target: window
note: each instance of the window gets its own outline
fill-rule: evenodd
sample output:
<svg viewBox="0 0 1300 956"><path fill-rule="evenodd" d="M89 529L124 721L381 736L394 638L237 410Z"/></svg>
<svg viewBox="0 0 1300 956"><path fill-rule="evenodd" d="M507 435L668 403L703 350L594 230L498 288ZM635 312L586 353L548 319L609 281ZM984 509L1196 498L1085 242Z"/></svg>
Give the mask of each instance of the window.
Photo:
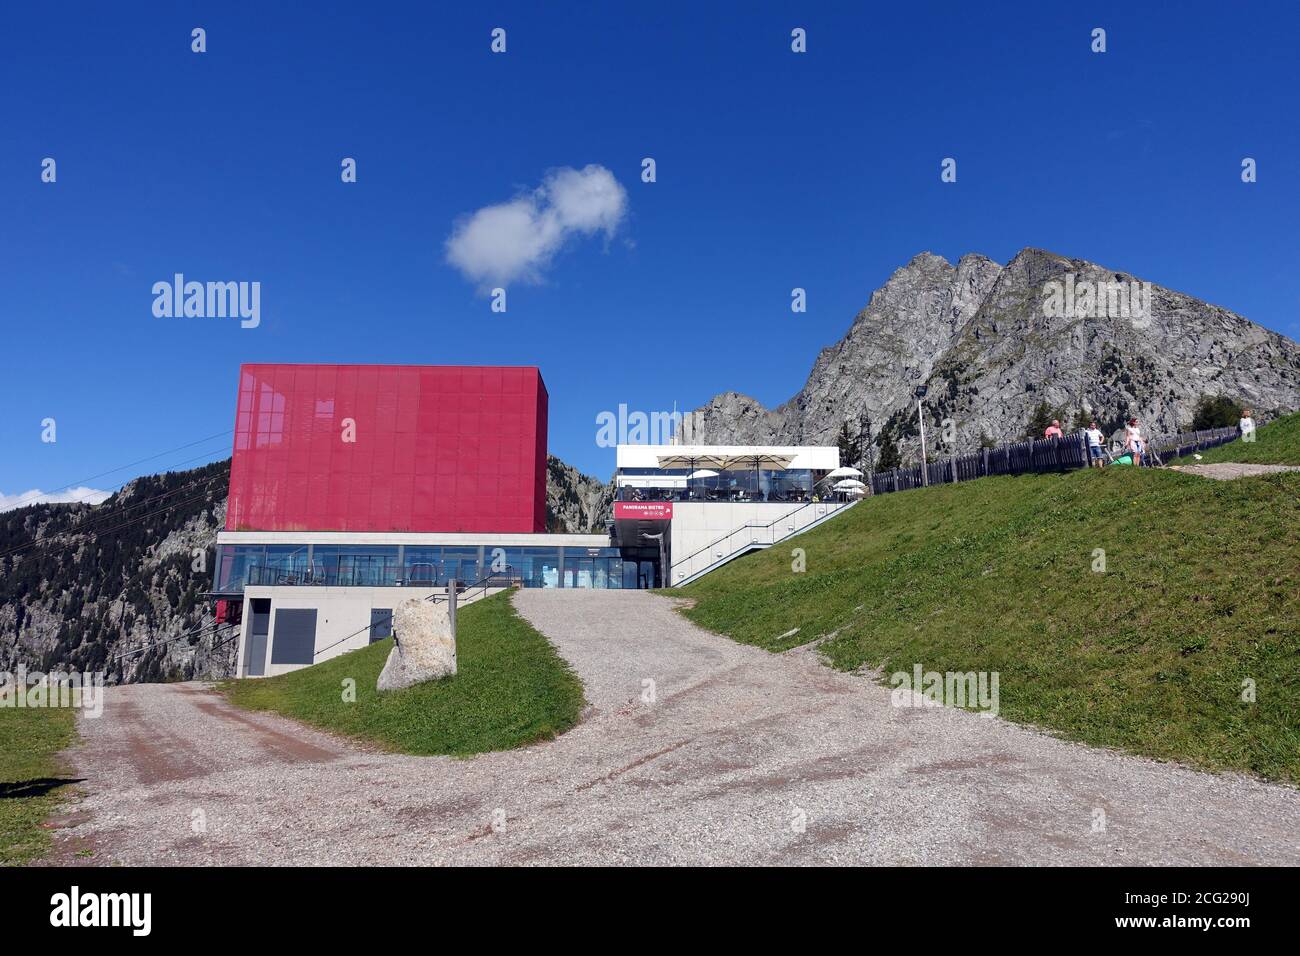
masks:
<svg viewBox="0 0 1300 956"><path fill-rule="evenodd" d="M441 551L440 547L418 546L406 546L404 554L405 565L404 578L407 584L433 586L438 579L438 567Z"/></svg>

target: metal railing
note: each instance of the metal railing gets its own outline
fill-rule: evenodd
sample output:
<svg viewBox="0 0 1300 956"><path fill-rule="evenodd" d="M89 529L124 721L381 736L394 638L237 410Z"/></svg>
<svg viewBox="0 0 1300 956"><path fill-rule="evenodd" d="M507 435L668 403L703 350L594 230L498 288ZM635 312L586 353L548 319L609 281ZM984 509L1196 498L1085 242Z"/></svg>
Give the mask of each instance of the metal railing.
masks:
<svg viewBox="0 0 1300 956"><path fill-rule="evenodd" d="M669 580L669 585L676 586L686 582L711 567L753 547L768 547L804 530L839 511L853 506L856 502L819 501L806 503L765 524L747 523L722 536L672 564Z"/></svg>
<svg viewBox="0 0 1300 956"><path fill-rule="evenodd" d="M434 604L450 603L449 612L453 635L455 634L457 605L467 603L485 596L491 587L508 587L510 583L489 583L504 579L512 582L520 579L510 576L511 567L507 565L504 572L493 571L471 584L465 584L454 579L448 580L446 589L442 592L428 595L424 600ZM313 660L326 651L369 632L373 622L313 652ZM397 633L393 632L394 641L400 640Z"/></svg>
<svg viewBox="0 0 1300 956"><path fill-rule="evenodd" d="M245 570L243 586L305 586L328 587L443 587L456 575L434 570L429 574L412 573L413 569L433 566L424 564L403 567L392 565L379 568L363 565L344 569L316 570L305 568L286 568L264 565L249 565Z"/></svg>
<svg viewBox="0 0 1300 956"><path fill-rule="evenodd" d="M453 590L450 585L454 583L459 602L463 603L485 596L490 589L495 588L501 589L524 585L523 577L515 572L508 564L503 571L492 571L472 583L457 581L449 582L446 590L429 596L428 600L434 603L440 603L448 601Z"/></svg>

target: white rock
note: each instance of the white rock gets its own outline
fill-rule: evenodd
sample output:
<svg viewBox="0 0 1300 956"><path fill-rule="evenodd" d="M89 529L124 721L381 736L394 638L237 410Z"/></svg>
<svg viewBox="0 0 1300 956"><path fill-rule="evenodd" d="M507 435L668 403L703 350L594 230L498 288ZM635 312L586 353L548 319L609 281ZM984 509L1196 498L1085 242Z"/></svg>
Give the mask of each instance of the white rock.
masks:
<svg viewBox="0 0 1300 956"><path fill-rule="evenodd" d="M446 603L437 604L419 599L410 599L394 609L393 628L396 642L378 679L377 689L381 691L406 688L423 682L456 674L457 669L456 644Z"/></svg>

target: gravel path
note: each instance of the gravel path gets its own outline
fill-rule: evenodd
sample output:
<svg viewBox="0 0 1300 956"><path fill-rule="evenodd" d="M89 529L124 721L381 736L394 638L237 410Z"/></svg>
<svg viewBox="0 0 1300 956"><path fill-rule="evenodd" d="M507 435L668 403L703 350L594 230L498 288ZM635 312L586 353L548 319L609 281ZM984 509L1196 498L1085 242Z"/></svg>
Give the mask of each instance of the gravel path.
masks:
<svg viewBox="0 0 1300 956"><path fill-rule="evenodd" d="M80 719L84 743L69 753L87 794L59 824L55 862L228 864L837 863L904 864L1300 863L1300 792L1235 776L1215 776L1068 743L960 710L891 708L887 688L825 668L806 650L777 656L700 631L672 610L672 601L643 592L525 590L514 595L519 611L552 640L585 681L590 706L583 722L555 742L462 760L378 754L277 717L238 710L201 685L137 685L110 689L102 719Z"/></svg>
<svg viewBox="0 0 1300 956"><path fill-rule="evenodd" d="M1205 464L1178 465L1170 466L1170 470L1179 471L1211 479L1226 480L1291 471L1300 471L1300 466L1265 464L1233 463L1211 463Z"/></svg>

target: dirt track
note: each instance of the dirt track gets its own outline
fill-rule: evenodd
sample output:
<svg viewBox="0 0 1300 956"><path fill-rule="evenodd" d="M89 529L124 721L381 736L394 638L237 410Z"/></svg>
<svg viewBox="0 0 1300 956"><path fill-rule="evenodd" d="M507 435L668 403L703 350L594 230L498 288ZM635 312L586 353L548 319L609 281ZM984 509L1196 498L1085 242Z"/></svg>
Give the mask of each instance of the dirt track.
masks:
<svg viewBox="0 0 1300 956"><path fill-rule="evenodd" d="M201 685L139 685L110 689L102 719L80 721L85 743L70 754L88 796L70 809L55 840L61 862L226 864L547 863L856 863L879 864L1046 863L1300 864L1300 793L1235 776L1216 776L1075 745L970 712L892 707L887 688L824 668L808 651L776 656L697 630L673 611L668 600L641 591L522 591L516 607L554 642L583 678L592 707L582 724L552 743L465 760L408 757L372 752L280 718L238 710Z"/></svg>
<svg viewBox="0 0 1300 956"><path fill-rule="evenodd" d="M1293 471L1300 471L1300 466L1238 463L1209 463L1205 464L1177 465L1170 466L1170 470L1178 471L1203 477L1221 480L1231 480L1239 478Z"/></svg>

